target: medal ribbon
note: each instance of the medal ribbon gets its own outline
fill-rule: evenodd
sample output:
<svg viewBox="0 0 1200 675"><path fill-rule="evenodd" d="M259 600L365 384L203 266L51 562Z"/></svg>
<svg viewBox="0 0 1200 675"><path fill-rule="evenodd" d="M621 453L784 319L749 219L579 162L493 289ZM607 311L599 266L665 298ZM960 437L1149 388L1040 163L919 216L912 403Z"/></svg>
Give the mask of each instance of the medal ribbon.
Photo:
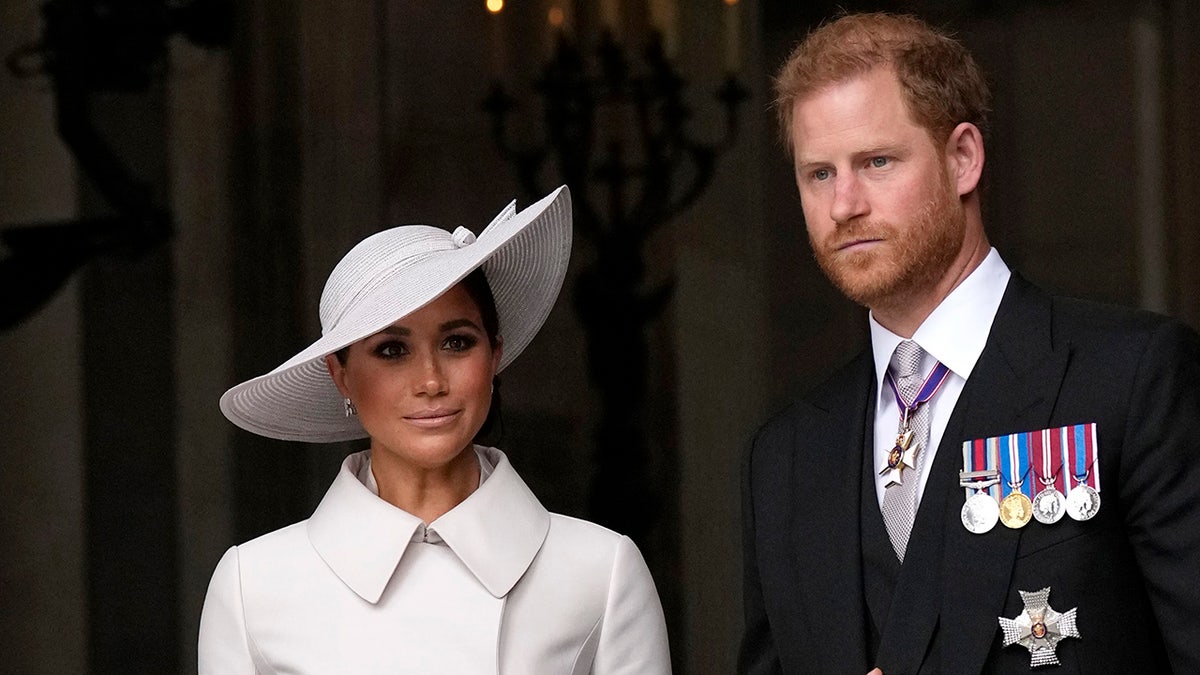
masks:
<svg viewBox="0 0 1200 675"><path fill-rule="evenodd" d="M900 410L901 423L904 428L908 428L907 419L921 405L927 402L935 395L947 378L950 371L944 364L938 362L928 376L911 404L905 401L894 380L890 370L885 373L885 378L893 392Z"/></svg>
<svg viewBox="0 0 1200 675"><path fill-rule="evenodd" d="M1032 455L1032 463L1041 470L1036 470L1038 482L1038 490L1054 486L1061 493L1064 489L1065 481L1061 470L1056 472L1054 465L1056 459L1061 462L1058 449L1052 442L1053 435L1048 429L1029 433ZM1063 464L1059 463L1060 470Z"/></svg>
<svg viewBox="0 0 1200 675"><path fill-rule="evenodd" d="M1013 441L1014 451L1018 453L1018 468L1021 484L1017 489L1023 493L1032 500L1038 490L1034 489L1036 481L1031 474L1032 460L1030 439L1031 433L1013 434Z"/></svg>
<svg viewBox="0 0 1200 675"><path fill-rule="evenodd" d="M1022 492L1028 494L1028 470L1029 466L1028 443L1020 440L1028 434L1011 434L995 438L996 442L999 447L1001 479L1003 484L1001 493L1005 496L1015 492Z"/></svg>
<svg viewBox="0 0 1200 675"><path fill-rule="evenodd" d="M967 472L993 471L1000 474L1000 447L997 442L997 438L976 438L976 440L962 442L962 464ZM994 479L991 484L980 490L966 483L962 484L966 490L967 499L978 491L986 491L990 497L1000 503L1002 486L999 479ZM983 479L977 479L975 483L983 483Z"/></svg>
<svg viewBox="0 0 1200 675"><path fill-rule="evenodd" d="M1072 478L1076 484L1085 484L1100 492L1099 463L1096 456L1096 427L1095 423L1075 425L1070 427L1063 427L1061 431L1064 438L1064 450L1069 448L1070 460L1065 466L1071 466Z"/></svg>
<svg viewBox="0 0 1200 675"><path fill-rule="evenodd" d="M998 470L1002 481L985 489L998 503L1001 498L1018 490L1032 499L1045 485L1033 478L1047 479L1062 493L1067 494L1074 485L1085 484L1100 492L1100 469L1096 451L1098 446L1095 422L1015 434L964 441L963 446L964 471L971 472ZM931 398L947 375L935 368L912 405L913 409ZM907 407L892 381L892 386L903 413ZM969 498L975 490L967 486L966 493ZM1020 487L1009 486L1018 481L1022 481ZM945 367L937 364L944 371Z"/></svg>

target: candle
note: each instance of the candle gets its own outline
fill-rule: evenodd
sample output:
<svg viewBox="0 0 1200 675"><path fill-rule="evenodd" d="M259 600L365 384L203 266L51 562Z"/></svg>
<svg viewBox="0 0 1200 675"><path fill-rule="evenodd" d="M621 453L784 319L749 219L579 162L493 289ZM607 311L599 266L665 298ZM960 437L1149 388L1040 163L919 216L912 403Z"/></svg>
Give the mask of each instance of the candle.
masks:
<svg viewBox="0 0 1200 675"><path fill-rule="evenodd" d="M600 4L602 27L610 33L615 41L619 35L620 15L620 5L619 0L602 0Z"/></svg>
<svg viewBox="0 0 1200 675"><path fill-rule="evenodd" d="M504 8L504 0L486 0L485 5L491 16L489 31L490 52L489 56L493 76L498 79L502 78L506 67L505 58L505 45L501 13Z"/></svg>
<svg viewBox="0 0 1200 675"><path fill-rule="evenodd" d="M725 48L725 57L727 70L732 73L740 70L740 40L741 34L738 0L725 0L725 25L726 31Z"/></svg>
<svg viewBox="0 0 1200 675"><path fill-rule="evenodd" d="M668 58L672 58L677 54L678 46L678 12L676 0L650 0L651 25L661 34L664 53Z"/></svg>
<svg viewBox="0 0 1200 675"><path fill-rule="evenodd" d="M571 29L571 8L566 0L549 0L547 14L547 52L552 55L556 48L559 35L569 36Z"/></svg>

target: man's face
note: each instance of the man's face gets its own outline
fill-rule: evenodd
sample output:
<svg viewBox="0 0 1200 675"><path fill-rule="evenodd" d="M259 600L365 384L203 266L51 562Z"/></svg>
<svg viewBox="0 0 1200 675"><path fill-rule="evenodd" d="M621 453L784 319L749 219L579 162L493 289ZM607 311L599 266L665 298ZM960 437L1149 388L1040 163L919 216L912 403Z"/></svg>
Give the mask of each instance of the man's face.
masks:
<svg viewBox="0 0 1200 675"><path fill-rule="evenodd" d="M811 245L819 265L835 285L852 300L872 308L897 306L934 289L964 246L964 210L948 174L944 149L936 146L925 129L913 121L905 105L900 85L889 68L878 69L826 88L796 102L791 132L796 176Z"/></svg>

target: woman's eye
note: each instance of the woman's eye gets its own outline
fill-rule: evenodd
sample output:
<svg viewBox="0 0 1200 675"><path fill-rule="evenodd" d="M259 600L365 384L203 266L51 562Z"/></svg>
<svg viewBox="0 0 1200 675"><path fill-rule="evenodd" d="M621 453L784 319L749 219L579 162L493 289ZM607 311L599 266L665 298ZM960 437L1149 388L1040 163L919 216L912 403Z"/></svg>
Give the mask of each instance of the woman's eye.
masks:
<svg viewBox="0 0 1200 675"><path fill-rule="evenodd" d="M886 157L873 157L870 161L870 165L874 168L881 168L886 167L890 160Z"/></svg>
<svg viewBox="0 0 1200 675"><path fill-rule="evenodd" d="M444 348L456 352L466 351L472 348L477 342L476 338L466 335L451 335L444 342Z"/></svg>
<svg viewBox="0 0 1200 675"><path fill-rule="evenodd" d="M830 169L818 169L812 172L812 176L815 180L822 181L827 180L831 175Z"/></svg>
<svg viewBox="0 0 1200 675"><path fill-rule="evenodd" d="M407 354L407 350L403 343L390 341L379 344L374 351L377 356L387 359L395 359Z"/></svg>

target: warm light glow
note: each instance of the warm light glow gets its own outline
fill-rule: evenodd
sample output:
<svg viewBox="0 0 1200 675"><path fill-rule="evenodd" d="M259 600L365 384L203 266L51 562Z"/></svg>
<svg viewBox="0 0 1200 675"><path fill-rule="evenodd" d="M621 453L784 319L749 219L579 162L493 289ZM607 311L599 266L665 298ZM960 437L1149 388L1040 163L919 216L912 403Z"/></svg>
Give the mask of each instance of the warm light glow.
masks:
<svg viewBox="0 0 1200 675"><path fill-rule="evenodd" d="M724 0L725 4L730 5L734 5L738 4L738 0Z"/></svg>
<svg viewBox="0 0 1200 675"><path fill-rule="evenodd" d="M486 7L488 11L494 14L499 13L504 7L504 0L486 0Z"/></svg>
<svg viewBox="0 0 1200 675"><path fill-rule="evenodd" d="M562 8L557 6L551 8L548 13L548 19L549 25L556 29L562 28L565 18L564 12Z"/></svg>

